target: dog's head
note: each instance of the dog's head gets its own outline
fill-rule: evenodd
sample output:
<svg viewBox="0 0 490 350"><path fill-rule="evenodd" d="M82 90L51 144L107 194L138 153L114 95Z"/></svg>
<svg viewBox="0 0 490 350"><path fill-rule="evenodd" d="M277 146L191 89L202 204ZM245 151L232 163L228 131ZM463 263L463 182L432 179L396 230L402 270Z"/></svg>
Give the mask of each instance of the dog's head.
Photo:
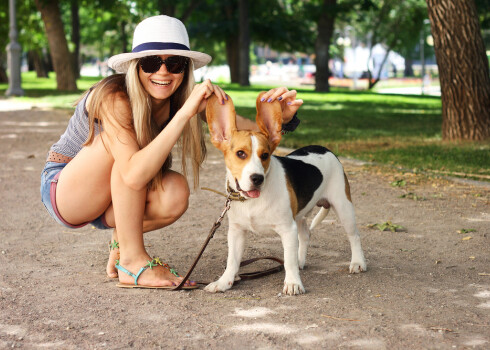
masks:
<svg viewBox="0 0 490 350"><path fill-rule="evenodd" d="M228 174L228 178L231 187L242 193L245 197L256 198L260 196L260 192L269 168L271 155L281 140L282 112L280 103L276 101L269 103L260 101L261 97L265 92L261 92L258 97L256 103L257 111L256 122L261 132L255 132L242 130L238 131L236 127L236 112L231 98L222 106L215 95L210 97L207 104L206 115L213 145L223 152Z"/></svg>

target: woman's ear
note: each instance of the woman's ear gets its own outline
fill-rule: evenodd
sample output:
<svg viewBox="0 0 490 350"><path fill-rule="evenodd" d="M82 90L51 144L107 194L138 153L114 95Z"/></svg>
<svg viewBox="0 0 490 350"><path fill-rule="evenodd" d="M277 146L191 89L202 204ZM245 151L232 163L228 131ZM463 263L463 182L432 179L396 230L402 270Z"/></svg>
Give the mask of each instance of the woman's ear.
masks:
<svg viewBox="0 0 490 350"><path fill-rule="evenodd" d="M230 140L233 133L237 131L236 124L236 113L231 97L226 101L224 105L221 105L217 96L214 94L208 98L206 108L206 117L213 145L219 149L224 150L225 146Z"/></svg>
<svg viewBox="0 0 490 350"><path fill-rule="evenodd" d="M256 121L257 124L262 133L263 133L267 136L272 147L272 150L276 148L280 141L282 136L281 132L282 126L282 109L280 103L276 100L273 102L261 102L261 97L266 92L261 92L257 98L256 103L257 112Z"/></svg>

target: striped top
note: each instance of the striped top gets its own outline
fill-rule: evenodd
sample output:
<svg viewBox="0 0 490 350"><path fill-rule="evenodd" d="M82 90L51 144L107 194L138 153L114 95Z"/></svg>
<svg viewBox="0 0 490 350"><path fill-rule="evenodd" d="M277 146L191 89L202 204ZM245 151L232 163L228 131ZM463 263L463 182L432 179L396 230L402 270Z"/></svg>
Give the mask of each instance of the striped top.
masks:
<svg viewBox="0 0 490 350"><path fill-rule="evenodd" d="M89 94L87 94L76 106L74 114L70 119L67 128L60 138L49 150L69 157L74 158L82 148L87 139L89 132L89 123L88 112L86 109L86 101ZM95 125L95 135L100 133L97 123Z"/></svg>
<svg viewBox="0 0 490 350"><path fill-rule="evenodd" d="M58 141L51 146L50 150L69 157L74 158L82 148L88 137L89 131L89 123L88 112L86 108L86 102L90 92L76 105L74 114L70 119L67 128ZM175 114L177 112L173 109L173 105L171 102L170 109L169 118L162 126L161 131L168 124ZM95 120L94 131L96 136L104 129L98 125L97 120Z"/></svg>

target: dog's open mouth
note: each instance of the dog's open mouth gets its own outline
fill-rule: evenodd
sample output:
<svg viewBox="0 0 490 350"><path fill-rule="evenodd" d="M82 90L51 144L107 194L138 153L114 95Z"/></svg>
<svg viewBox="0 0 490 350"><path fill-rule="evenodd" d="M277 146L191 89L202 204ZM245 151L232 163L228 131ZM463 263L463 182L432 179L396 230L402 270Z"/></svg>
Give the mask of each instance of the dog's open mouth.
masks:
<svg viewBox="0 0 490 350"><path fill-rule="evenodd" d="M240 188L239 184L237 179L235 179L236 185L237 190L240 192L245 196L251 198L258 198L260 195L260 190L256 189L251 190L249 191L245 191Z"/></svg>

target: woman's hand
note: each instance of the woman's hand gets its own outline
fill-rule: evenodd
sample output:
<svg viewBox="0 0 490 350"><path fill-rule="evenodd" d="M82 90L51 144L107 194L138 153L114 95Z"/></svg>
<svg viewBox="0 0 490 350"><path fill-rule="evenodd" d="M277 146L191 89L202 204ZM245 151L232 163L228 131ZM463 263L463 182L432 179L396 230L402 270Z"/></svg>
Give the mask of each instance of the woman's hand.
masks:
<svg viewBox="0 0 490 350"><path fill-rule="evenodd" d="M226 94L219 86L212 84L210 80L208 79L200 84L196 84L193 89L190 95L182 107L180 112L184 113L189 119L193 116L205 110L207 102L207 100L212 94L216 94L221 102L224 103L228 98Z"/></svg>
<svg viewBox="0 0 490 350"><path fill-rule="evenodd" d="M269 103L278 100L281 104L282 110L283 124L287 124L293 117L299 108L303 103L303 99L296 99L297 91L293 90L289 91L286 87L280 87L278 88L272 89L265 93L262 97L261 101L264 103Z"/></svg>

